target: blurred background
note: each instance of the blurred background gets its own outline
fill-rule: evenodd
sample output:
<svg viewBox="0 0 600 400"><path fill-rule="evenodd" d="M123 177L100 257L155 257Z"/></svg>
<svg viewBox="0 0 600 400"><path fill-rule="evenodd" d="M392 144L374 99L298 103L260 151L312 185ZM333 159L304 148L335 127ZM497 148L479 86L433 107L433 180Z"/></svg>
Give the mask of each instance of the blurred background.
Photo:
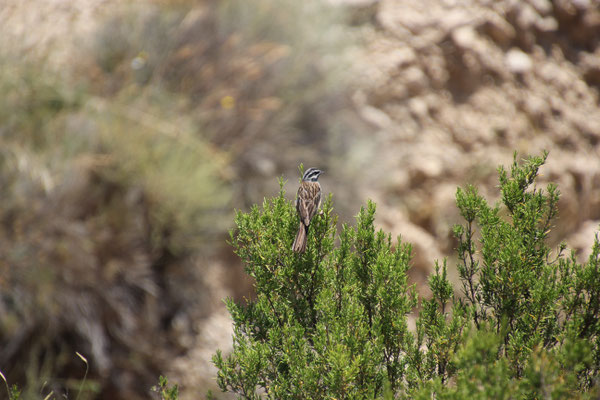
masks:
<svg viewBox="0 0 600 400"><path fill-rule="evenodd" d="M349 222L369 197L378 203L378 226L415 245L411 278L421 289L434 260L453 256L452 224L461 222L453 201L457 186L475 183L490 201L498 200L496 166L511 163L515 149L522 156L551 151L541 179L558 183L562 196L552 242L566 240L582 260L588 253L600 221L600 0L426 0L418 2L407 0L136 0L3 0L0 4L0 368L10 384L19 384L25 398L74 398L87 368L75 351L87 358L90 370L81 399L146 399L161 373L181 386L181 399L195 399L216 386L210 358L216 349L230 349L231 325L221 299L229 295L239 300L252 295L252 285L226 242L235 209L245 210L278 192L277 177L285 177L289 199L295 198L299 163L327 170L321 179L325 193L331 193L341 221Z"/></svg>

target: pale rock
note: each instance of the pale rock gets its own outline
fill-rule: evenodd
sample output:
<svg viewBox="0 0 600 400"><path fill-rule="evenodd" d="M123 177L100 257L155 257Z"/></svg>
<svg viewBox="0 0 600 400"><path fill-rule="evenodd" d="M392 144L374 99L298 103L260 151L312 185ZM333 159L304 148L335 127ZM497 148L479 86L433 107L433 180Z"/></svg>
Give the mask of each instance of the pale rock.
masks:
<svg viewBox="0 0 600 400"><path fill-rule="evenodd" d="M408 65L416 62L417 58L415 51L410 46L400 48L388 53L388 57L391 63L398 67L404 67Z"/></svg>
<svg viewBox="0 0 600 400"><path fill-rule="evenodd" d="M464 26L472 26L475 18L462 8L453 8L449 10L441 21L441 26L437 28L440 29L444 32L449 32Z"/></svg>
<svg viewBox="0 0 600 400"><path fill-rule="evenodd" d="M573 5L579 10L586 10L590 8L592 4L590 0L571 0Z"/></svg>
<svg viewBox="0 0 600 400"><path fill-rule="evenodd" d="M595 235L597 235L600 229L600 220L593 221L585 221L580 228L566 239L567 244L576 252L577 259L581 262L585 262L589 258L594 241Z"/></svg>
<svg viewBox="0 0 600 400"><path fill-rule="evenodd" d="M525 73L531 70L532 66L532 62L530 57L525 53L519 49L515 48L511 48L507 53L505 57L505 63L508 69L513 73L520 74Z"/></svg>
<svg viewBox="0 0 600 400"><path fill-rule="evenodd" d="M432 86L439 88L443 88L449 80L450 75L444 60L441 56L437 55L432 55L425 58L424 61L424 66L431 81Z"/></svg>
<svg viewBox="0 0 600 400"><path fill-rule="evenodd" d="M391 30L396 30L399 28L403 28L408 30L414 35L418 34L425 28L431 25L433 17L423 12L415 6L409 6L403 7L401 11L396 9L400 6L394 2L387 1L381 4L377 17L378 21L385 27Z"/></svg>
<svg viewBox="0 0 600 400"><path fill-rule="evenodd" d="M531 120L536 126L540 127L544 126L544 120L549 113L549 107L546 101L538 96L527 96L524 100L524 111Z"/></svg>
<svg viewBox="0 0 600 400"><path fill-rule="evenodd" d="M417 94L423 91L428 85L428 78L421 69L415 66L412 66L404 71L402 74L406 82L406 85L409 91L413 94Z"/></svg>
<svg viewBox="0 0 600 400"><path fill-rule="evenodd" d="M580 65L583 71L583 75L586 81L591 84L600 86L600 49L593 54L589 53L582 53L580 60Z"/></svg>
<svg viewBox="0 0 600 400"><path fill-rule="evenodd" d="M327 0L327 3L336 6L362 7L364 7L372 5L379 3L379 0Z"/></svg>
<svg viewBox="0 0 600 400"><path fill-rule="evenodd" d="M525 3L520 9L516 20L516 24L523 30L528 30L535 25L537 21L541 19L540 15L536 12L534 8Z"/></svg>
<svg viewBox="0 0 600 400"><path fill-rule="evenodd" d="M403 215L397 212L390 214L389 225L391 225L389 229L393 237L401 236L402 243L410 243L413 248L413 257L411 261L413 267L409 269L409 275L412 280L419 283L417 286L419 290L427 291L427 277L436 260L441 260L443 256L436 239L426 230L410 221Z"/></svg>
<svg viewBox="0 0 600 400"><path fill-rule="evenodd" d="M542 32L553 32L557 30L559 26L558 23L554 17L549 16L541 19L538 19L535 24L535 27Z"/></svg>
<svg viewBox="0 0 600 400"><path fill-rule="evenodd" d="M415 98L411 98L409 101L409 108L412 114L416 117L421 119L427 117L428 113L428 107L426 102L422 98L416 97Z"/></svg>
<svg viewBox="0 0 600 400"><path fill-rule="evenodd" d="M573 18L577 13L578 6L577 8L574 1L570 0L554 0L555 13L559 16L564 19Z"/></svg>
<svg viewBox="0 0 600 400"><path fill-rule="evenodd" d="M459 47L465 49L474 49L476 46L478 38L477 39L477 34L474 28L470 26L464 26L453 31L451 36L455 44Z"/></svg>
<svg viewBox="0 0 600 400"><path fill-rule="evenodd" d="M503 18L495 13L491 13L486 19L482 26L484 32L495 42L502 46L506 46L510 44L515 38L516 34L514 27Z"/></svg>
<svg viewBox="0 0 600 400"><path fill-rule="evenodd" d="M534 9L541 15L546 15L552 12L552 4L550 0L529 0L529 2Z"/></svg>
<svg viewBox="0 0 600 400"><path fill-rule="evenodd" d="M419 157L419 160L415 160L415 165L412 166L409 172L413 181L414 185L418 185L425 179L433 179L438 177L444 172L444 167L439 157L434 154L424 154Z"/></svg>
<svg viewBox="0 0 600 400"><path fill-rule="evenodd" d="M378 108L370 106L363 106L359 111L362 118L366 121L377 127L379 129L384 130L392 125L392 120L385 112Z"/></svg>

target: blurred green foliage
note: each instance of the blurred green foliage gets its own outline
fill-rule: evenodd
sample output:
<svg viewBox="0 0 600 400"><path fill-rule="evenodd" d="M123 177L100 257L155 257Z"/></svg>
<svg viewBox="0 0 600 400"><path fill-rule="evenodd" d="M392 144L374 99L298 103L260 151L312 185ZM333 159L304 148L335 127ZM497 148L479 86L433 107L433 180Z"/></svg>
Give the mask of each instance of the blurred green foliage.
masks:
<svg viewBox="0 0 600 400"><path fill-rule="evenodd" d="M184 112L202 129L202 135L227 154L235 176L243 182L249 182L256 175L257 166L266 161L284 165L295 164L300 153L306 160L323 151L322 146L314 146L315 138L324 143L335 112L343 103L348 81L345 77L350 62L342 53L353 39L351 32L343 26L343 9L314 0L304 2L263 0L250 3L240 0L202 1L191 8L186 4L179 4L166 10L160 7L133 7L108 19L91 46L96 61L81 66L83 73L89 75L94 92L113 95L128 90L131 86L158 88L182 95ZM256 152L262 147L269 160L261 160ZM263 183L257 180L253 185L263 187Z"/></svg>
<svg viewBox="0 0 600 400"><path fill-rule="evenodd" d="M153 386L152 391L158 394L161 400L177 400L179 394L178 385L169 385L167 378L161 375L159 378L159 382L158 386Z"/></svg>
<svg viewBox="0 0 600 400"><path fill-rule="evenodd" d="M322 151L311 143L304 147L303 122L327 124L317 114L331 109L327 104L344 90L338 72L345 68L339 56L345 38L337 10L318 1L304 2L261 0L251 6L242 0L132 3L111 9L92 36L76 39L79 51L57 70L43 56L32 58L20 44L0 50L0 275L0 364L10 383L18 383L26 399L51 393L58 397L68 390L77 390L81 370L71 355L78 350L90 361L90 375L80 396L90 398L114 398L116 392L143 398L156 377L178 355L185 351L171 326L172 320L184 321L186 333L193 335L198 316L207 315L211 306L202 261L224 241L234 206L242 205L251 186L256 194L262 191L262 181L254 182L256 164L262 162L258 147L282 164L298 154L280 150L293 148L308 155Z"/></svg>
<svg viewBox="0 0 600 400"><path fill-rule="evenodd" d="M26 397L38 392L41 381L51 381L48 391L60 392L59 387L69 385L51 378L63 374L75 361L61 354L78 350L89 353L95 366L90 385L121 357L134 354L147 361L125 367L142 376L149 373L148 382L164 361L164 356L144 349L156 343L152 336L161 330L165 312L171 314L170 305L198 301L188 294L202 286L202 281L192 267L187 255L206 251L226 230L231 198L226 171L227 157L199 134L199 128L174 105L181 103L174 96L159 90L132 90L109 100L90 93L85 82L68 82L64 77L28 62L3 57L0 69L0 87L7 95L0 98L0 181L2 196L0 207L0 283L1 297L0 340L4 344L0 359L10 382L30 382L23 389ZM158 317L147 318L140 310L155 303L152 299L159 295L166 297L160 309L153 311ZM180 278L162 283L175 266L187 264L189 270L179 273Z"/></svg>

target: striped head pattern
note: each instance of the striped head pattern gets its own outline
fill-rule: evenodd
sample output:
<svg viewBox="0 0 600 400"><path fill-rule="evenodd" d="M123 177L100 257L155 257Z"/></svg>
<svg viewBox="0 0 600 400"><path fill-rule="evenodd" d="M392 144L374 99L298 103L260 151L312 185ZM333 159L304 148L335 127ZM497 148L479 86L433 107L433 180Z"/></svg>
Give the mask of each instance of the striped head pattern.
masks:
<svg viewBox="0 0 600 400"><path fill-rule="evenodd" d="M303 181L316 182L318 181L319 175L325 172L315 168L308 168L310 169L306 170L304 174L302 179Z"/></svg>

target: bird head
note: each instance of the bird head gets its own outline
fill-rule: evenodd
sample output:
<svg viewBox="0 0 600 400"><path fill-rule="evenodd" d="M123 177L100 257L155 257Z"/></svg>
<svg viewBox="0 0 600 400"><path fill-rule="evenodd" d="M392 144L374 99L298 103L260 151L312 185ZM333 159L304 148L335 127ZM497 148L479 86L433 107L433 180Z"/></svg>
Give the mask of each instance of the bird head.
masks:
<svg viewBox="0 0 600 400"><path fill-rule="evenodd" d="M302 180L304 181L317 182L319 177L324 171L314 168L308 168L310 169L306 170L303 176Z"/></svg>

